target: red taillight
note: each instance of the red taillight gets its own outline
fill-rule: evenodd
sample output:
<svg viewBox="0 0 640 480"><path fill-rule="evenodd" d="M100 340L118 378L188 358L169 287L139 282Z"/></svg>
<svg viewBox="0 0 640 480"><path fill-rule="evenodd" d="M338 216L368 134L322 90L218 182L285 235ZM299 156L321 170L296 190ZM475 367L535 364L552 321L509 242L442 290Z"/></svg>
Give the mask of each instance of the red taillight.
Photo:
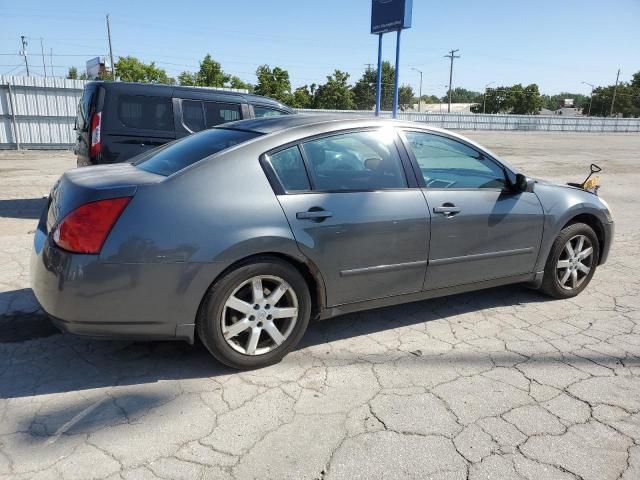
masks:
<svg viewBox="0 0 640 480"><path fill-rule="evenodd" d="M91 118L90 133L91 144L90 147L90 156L95 157L100 154L101 148L101 111L93 114Z"/></svg>
<svg viewBox="0 0 640 480"><path fill-rule="evenodd" d="M121 197L97 201L85 204L74 210L62 220L53 233L53 240L60 247L68 251L76 253L95 254L99 253L111 229L132 197Z"/></svg>

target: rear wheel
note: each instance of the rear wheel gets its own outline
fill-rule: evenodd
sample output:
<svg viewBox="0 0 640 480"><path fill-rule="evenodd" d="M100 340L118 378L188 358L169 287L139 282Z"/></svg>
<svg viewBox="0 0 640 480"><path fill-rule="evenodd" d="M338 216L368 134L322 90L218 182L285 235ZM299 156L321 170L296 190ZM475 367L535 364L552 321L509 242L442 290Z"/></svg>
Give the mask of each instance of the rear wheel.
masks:
<svg viewBox="0 0 640 480"><path fill-rule="evenodd" d="M556 298L569 298L577 295L586 288L594 274L599 261L599 244L597 236L591 227L582 223L577 223L565 227L558 236L553 245L546 264L541 290L545 293Z"/></svg>
<svg viewBox="0 0 640 480"><path fill-rule="evenodd" d="M256 368L279 362L299 341L305 332L309 322L311 302L307 284L298 270L289 264L278 259L264 257L239 266L220 279L211 287L203 304L197 321L198 333L205 346L222 363L235 368Z"/></svg>

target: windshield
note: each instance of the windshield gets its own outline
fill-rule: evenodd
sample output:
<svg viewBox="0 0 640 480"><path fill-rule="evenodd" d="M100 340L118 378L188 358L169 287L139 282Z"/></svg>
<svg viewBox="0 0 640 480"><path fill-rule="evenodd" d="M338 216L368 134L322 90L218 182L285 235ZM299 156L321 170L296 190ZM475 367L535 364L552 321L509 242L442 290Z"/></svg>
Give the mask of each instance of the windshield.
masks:
<svg viewBox="0 0 640 480"><path fill-rule="evenodd" d="M171 175L209 156L232 147L261 135L260 133L219 128L206 130L169 144L147 153L136 159L131 163L141 169L153 173L165 176Z"/></svg>

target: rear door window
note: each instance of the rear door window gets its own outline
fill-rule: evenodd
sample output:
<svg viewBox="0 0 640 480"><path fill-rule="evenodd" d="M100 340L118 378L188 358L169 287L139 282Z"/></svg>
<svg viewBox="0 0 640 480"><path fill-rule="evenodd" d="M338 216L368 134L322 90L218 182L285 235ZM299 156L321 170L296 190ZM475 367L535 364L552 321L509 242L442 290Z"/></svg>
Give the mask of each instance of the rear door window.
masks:
<svg viewBox="0 0 640 480"><path fill-rule="evenodd" d="M350 191L377 190L395 188L407 188L407 183L399 154L395 142L395 131L387 129L374 130L332 135L303 143L304 151L314 184L314 189L328 191Z"/></svg>
<svg viewBox="0 0 640 480"><path fill-rule="evenodd" d="M297 145L267 156L278 178L287 192L298 191L307 191L311 189L309 181L302 156Z"/></svg>
<svg viewBox="0 0 640 480"><path fill-rule="evenodd" d="M261 106L254 105L254 111L255 117L269 117L287 115L287 113L279 110Z"/></svg>
<svg viewBox="0 0 640 480"><path fill-rule="evenodd" d="M242 119L241 112L241 107L239 104L212 102L204 102L205 107L206 127L209 128L228 122Z"/></svg>
<svg viewBox="0 0 640 480"><path fill-rule="evenodd" d="M168 97L137 95L120 95L118 99L117 112L119 120L123 126L131 128L161 131L174 131L172 100Z"/></svg>
<svg viewBox="0 0 640 480"><path fill-rule="evenodd" d="M182 110L182 121L187 128L193 132L197 132L203 130L205 127L203 106L201 101L187 100L181 100Z"/></svg>
<svg viewBox="0 0 640 480"><path fill-rule="evenodd" d="M191 135L144 154L136 159L133 164L143 170L164 176L168 176L181 170L209 156L257 137L261 133L220 128L216 128Z"/></svg>

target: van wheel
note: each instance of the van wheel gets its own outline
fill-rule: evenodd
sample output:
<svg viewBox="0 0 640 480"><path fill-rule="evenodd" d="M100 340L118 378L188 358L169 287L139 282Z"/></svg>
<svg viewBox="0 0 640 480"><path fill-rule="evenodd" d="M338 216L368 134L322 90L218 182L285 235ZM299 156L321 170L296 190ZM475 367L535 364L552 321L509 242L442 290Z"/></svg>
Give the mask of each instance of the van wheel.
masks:
<svg viewBox="0 0 640 480"><path fill-rule="evenodd" d="M239 266L214 283L207 293L197 319L198 334L203 343L213 356L221 362L233 368L248 369L261 367L277 363L298 344L308 326L311 308L311 300L307 284L298 270L284 261L268 257L263 257Z"/></svg>
<svg viewBox="0 0 640 480"><path fill-rule="evenodd" d="M583 291L592 279L599 261L599 240L591 227L582 223L575 223L564 228L557 237L552 247L546 264L541 288L542 292L555 298L571 298Z"/></svg>

